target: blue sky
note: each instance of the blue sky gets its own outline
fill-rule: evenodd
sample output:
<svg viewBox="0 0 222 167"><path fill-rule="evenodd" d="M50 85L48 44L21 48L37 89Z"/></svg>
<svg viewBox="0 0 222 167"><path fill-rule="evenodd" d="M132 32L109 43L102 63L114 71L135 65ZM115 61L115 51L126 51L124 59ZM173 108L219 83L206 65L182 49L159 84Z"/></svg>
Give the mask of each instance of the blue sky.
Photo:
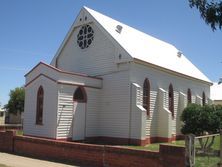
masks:
<svg viewBox="0 0 222 167"><path fill-rule="evenodd" d="M172 0L168 1L146 0L114 0L110 1L98 0L22 0L0 0L0 70L1 74L0 81L0 101L3 105L7 103L10 90L16 87L24 85L25 81L24 75L41 60L49 64L82 6L86 6L140 30L148 34L174 45L183 52L185 56L203 72L211 81L217 81L222 75L222 57L221 53L222 45L222 31L213 32L203 21L200 17L198 11L189 7L188 0Z"/></svg>

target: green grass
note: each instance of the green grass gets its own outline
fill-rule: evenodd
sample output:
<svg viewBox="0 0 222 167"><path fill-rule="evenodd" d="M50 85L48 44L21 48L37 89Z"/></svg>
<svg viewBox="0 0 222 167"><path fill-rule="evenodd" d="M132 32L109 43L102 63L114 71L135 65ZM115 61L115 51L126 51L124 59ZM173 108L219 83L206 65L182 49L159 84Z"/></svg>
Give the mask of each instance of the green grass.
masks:
<svg viewBox="0 0 222 167"><path fill-rule="evenodd" d="M17 132L16 130L16 135L21 136L23 135L23 130L18 130ZM0 165L0 167L1 167L1 166Z"/></svg>
<svg viewBox="0 0 222 167"><path fill-rule="evenodd" d="M175 146L185 146L185 144L184 140L179 140L169 143L155 143L144 146L128 146L129 148L136 149L146 150L155 151L159 151L159 148L160 144L177 145Z"/></svg>
<svg viewBox="0 0 222 167"><path fill-rule="evenodd" d="M212 167L216 166L219 161L220 160L218 156L210 156L206 155L202 156L201 155L197 155L195 158L195 167ZM154 151L159 151L159 148L160 144L164 144L180 146L185 146L185 141L183 140L179 140L169 143L155 143L144 146L127 146L130 148L134 149L138 149ZM213 150L219 150L220 148L220 138L221 137L217 136L214 141L214 143L212 147ZM196 140L195 145L196 148L200 148L199 142L200 141ZM206 140L205 138L204 140Z"/></svg>
<svg viewBox="0 0 222 167"><path fill-rule="evenodd" d="M195 157L195 167L216 167L218 162L220 161L219 157L209 157L209 158L206 156L199 156Z"/></svg>

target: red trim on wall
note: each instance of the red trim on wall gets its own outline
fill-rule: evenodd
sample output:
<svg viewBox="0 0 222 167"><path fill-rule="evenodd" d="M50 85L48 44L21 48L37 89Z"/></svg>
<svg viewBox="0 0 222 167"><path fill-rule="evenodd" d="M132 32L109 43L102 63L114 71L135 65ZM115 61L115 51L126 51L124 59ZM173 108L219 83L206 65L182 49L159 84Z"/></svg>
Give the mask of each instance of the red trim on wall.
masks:
<svg viewBox="0 0 222 167"><path fill-rule="evenodd" d="M148 137L145 139L132 139L124 138L106 137L102 136L94 137L86 137L85 141L88 142L92 143L107 144L124 145L128 144L135 145L145 146L145 145L158 142L171 142L176 140L177 139L182 139L183 137L183 135L179 135L181 136L172 136L172 138L156 137Z"/></svg>
<svg viewBox="0 0 222 167"><path fill-rule="evenodd" d="M41 76L43 76L52 81L58 84L68 85L75 86L81 86L91 88L98 89L102 89L97 87L85 85L76 84L63 82L61 81L57 81L54 79L44 74L40 74L37 76L32 80L25 85L25 87L27 87L37 79Z"/></svg>
<svg viewBox="0 0 222 167"><path fill-rule="evenodd" d="M77 84L64 82L60 81L57 81L57 84L60 84L74 86L81 86L91 88L97 89L101 89L102 88L92 86L84 85Z"/></svg>
<svg viewBox="0 0 222 167"><path fill-rule="evenodd" d="M85 140L77 141L74 142L78 142L85 143L102 144L117 145L133 145L144 146L152 143L163 142L170 142L178 140L180 140L184 139L184 135L176 135L178 136L172 135L172 138L156 137L148 137L145 139L132 139L124 138L110 137L100 136L90 137L86 137ZM24 134L24 136L30 137L34 137L38 138L54 140L58 141L75 141L71 138L61 138L59 139L47 137L43 137L31 135L28 135Z"/></svg>
<svg viewBox="0 0 222 167"><path fill-rule="evenodd" d="M31 73L33 71L40 65L41 65L41 64L46 66L60 73L72 75L85 77L97 79L101 80L103 79L99 77L89 76L85 74L77 73L70 72L61 70L43 62L39 62L36 66L31 69L26 75L25 73L25 77Z"/></svg>
<svg viewBox="0 0 222 167"><path fill-rule="evenodd" d="M29 86L29 85L41 76L43 76L50 80L54 82L55 82L57 81L52 78L47 76L48 75L42 74L40 74L37 76L32 80L25 85L25 87Z"/></svg>

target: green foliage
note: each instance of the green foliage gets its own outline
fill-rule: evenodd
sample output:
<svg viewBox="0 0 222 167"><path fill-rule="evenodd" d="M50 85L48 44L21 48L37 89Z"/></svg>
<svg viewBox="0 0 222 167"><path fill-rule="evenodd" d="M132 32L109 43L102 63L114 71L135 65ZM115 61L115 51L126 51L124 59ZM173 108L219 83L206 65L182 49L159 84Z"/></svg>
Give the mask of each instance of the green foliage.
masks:
<svg viewBox="0 0 222 167"><path fill-rule="evenodd" d="M184 134L189 134L191 133L197 136L202 135L203 135L206 133L211 134L220 132L219 131L221 127L222 129L222 106L209 105L201 106L197 104L189 104L184 110L181 116L181 120L182 120L184 124L183 125L181 131Z"/></svg>
<svg viewBox="0 0 222 167"><path fill-rule="evenodd" d="M199 11L201 15L201 16L206 23L206 24L210 25L213 31L217 29L217 28L221 29L222 27L222 1L218 0L189 0L190 7L196 7Z"/></svg>
<svg viewBox="0 0 222 167"><path fill-rule="evenodd" d="M10 98L8 102L9 103L5 105L5 109L10 113L17 114L18 112L20 113L24 111L24 104L25 92L24 87L19 87L15 88L16 89L10 91L10 95L9 93Z"/></svg>

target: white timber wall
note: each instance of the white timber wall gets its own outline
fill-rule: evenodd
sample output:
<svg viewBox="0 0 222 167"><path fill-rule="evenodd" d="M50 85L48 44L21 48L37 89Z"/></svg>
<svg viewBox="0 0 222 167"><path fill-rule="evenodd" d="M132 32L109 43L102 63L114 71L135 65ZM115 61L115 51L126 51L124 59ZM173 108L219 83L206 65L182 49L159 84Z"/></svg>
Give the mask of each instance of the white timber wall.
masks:
<svg viewBox="0 0 222 167"><path fill-rule="evenodd" d="M73 94L76 88L76 86L73 86L59 85L58 103L58 107L57 126L57 137L58 139L67 138L71 138L72 136L72 130L73 112Z"/></svg>
<svg viewBox="0 0 222 167"><path fill-rule="evenodd" d="M195 103L196 101L196 96L202 96L203 91L205 92L206 98L206 100L209 96L210 90L210 86L204 83L194 80L182 77L181 76L166 72L156 67L135 63L131 63L130 72L130 82L135 83L136 83L142 87L144 82L145 78L148 78L150 83L151 92L150 93L150 116L147 116L146 125L146 135L151 137L155 137L158 136L158 123L157 125L158 119L158 97L157 99L158 93L158 89L161 88L167 92L166 94L168 95L169 84L173 84L174 96L174 114L175 118L172 122L172 134L176 134L178 133L177 126L177 121L180 121L179 118L181 116L176 114L180 111L179 104L179 96L180 92L186 95L187 93L188 88L190 88L192 93L192 102ZM168 96L163 100L165 100L166 108L168 108Z"/></svg>
<svg viewBox="0 0 222 167"><path fill-rule="evenodd" d="M134 139L145 139L146 137L145 130L146 126L146 110L143 108L142 103L142 98L143 100L142 93L142 89L138 84L134 83L132 83L131 86L131 98L130 119L130 129L129 134L130 132L129 138Z"/></svg>
<svg viewBox="0 0 222 167"><path fill-rule="evenodd" d="M158 124L157 134L158 132L158 137L171 138L172 136L173 125L171 124L175 121L172 121L172 115L170 111L168 110L168 106L165 100L168 95L168 93L164 90L161 88L159 88L158 93L158 115L157 120Z"/></svg>
<svg viewBox="0 0 222 167"><path fill-rule="evenodd" d="M59 90L59 97L58 106L59 106L57 122L57 138L70 138L72 137L73 115L73 95L77 87L78 86L64 85L61 84ZM87 96L86 109L85 130L85 137L89 137L98 136L99 131L98 126L98 117L99 112L98 99L100 91L100 89L90 88L84 88L86 92Z"/></svg>
<svg viewBox="0 0 222 167"><path fill-rule="evenodd" d="M77 41L77 36L81 28L80 23L75 23L75 27L71 33L70 31L70 36L67 41L63 48L58 56L57 60L58 68L68 71L83 73L90 75L101 75L109 73L118 70L118 66L116 63L120 53L121 55L121 59L125 61L128 57L126 52L120 48L120 47L109 35L107 36L102 28L97 26L93 21L95 20L90 17L92 16L87 15L88 21L81 23L84 24L89 24L93 28L94 32L94 38L91 45L88 48L82 49L78 46ZM55 65L56 58L54 58L51 64ZM83 13L82 15L83 19L85 17ZM78 16L76 20L80 20Z"/></svg>
<svg viewBox="0 0 222 167"><path fill-rule="evenodd" d="M187 105L187 95L181 92L179 92L179 99L178 108L176 120L179 120L177 121L176 122L176 134L179 135L181 134L181 130L182 122L180 121L180 117L184 109Z"/></svg>
<svg viewBox="0 0 222 167"><path fill-rule="evenodd" d="M25 101L24 122L24 134L36 136L43 136L49 138L56 138L56 126L57 108L57 104L58 92L56 83L43 76L41 76L34 82L30 83L25 89ZM44 90L44 95L43 114L43 125L36 125L36 113L37 93L40 86L42 86Z"/></svg>
<svg viewBox="0 0 222 167"><path fill-rule="evenodd" d="M130 105L130 91L129 72L127 71L121 71L121 72L109 74L110 75L104 75L103 78L103 87L101 92L100 105L99 128L100 126L100 136L114 137L127 138L129 137Z"/></svg>

